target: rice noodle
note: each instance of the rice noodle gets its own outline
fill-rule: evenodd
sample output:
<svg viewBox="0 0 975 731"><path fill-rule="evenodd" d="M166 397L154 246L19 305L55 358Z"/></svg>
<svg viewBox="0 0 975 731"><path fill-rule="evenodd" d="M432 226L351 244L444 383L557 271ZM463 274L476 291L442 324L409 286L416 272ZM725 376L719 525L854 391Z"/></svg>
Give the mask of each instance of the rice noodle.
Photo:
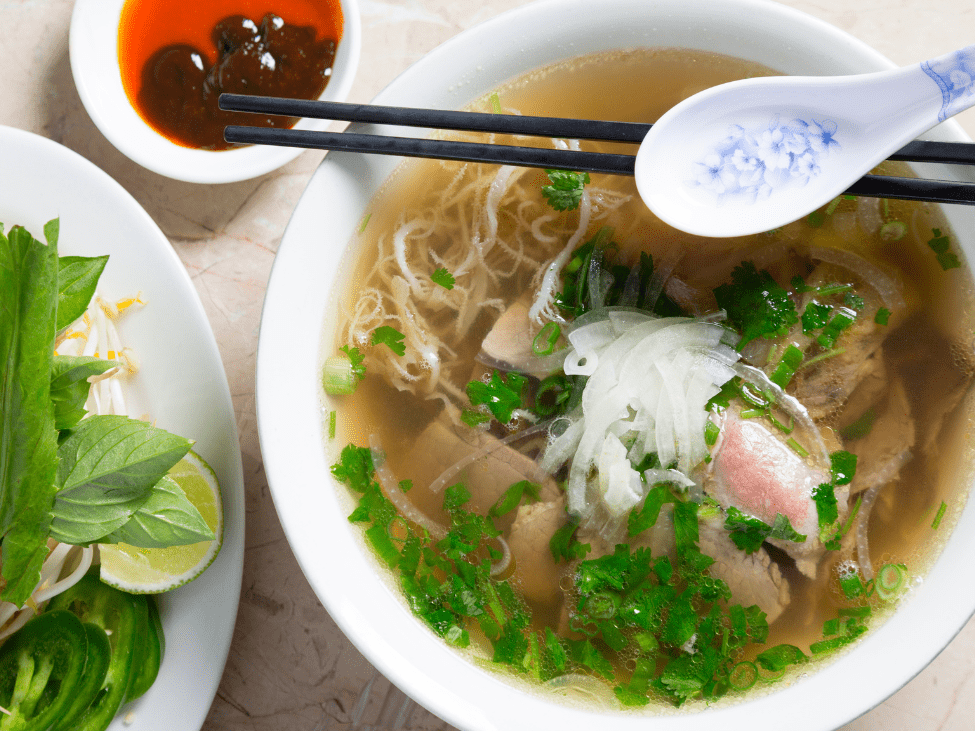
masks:
<svg viewBox="0 0 975 731"><path fill-rule="evenodd" d="M392 473L386 461L386 457L377 434L373 433L369 436L370 451L376 476L385 496L390 500L404 518L428 531L435 538L440 539L446 535L446 529L425 515L408 499L399 486L399 482Z"/></svg>
<svg viewBox="0 0 975 731"><path fill-rule="evenodd" d="M882 488L895 478L901 469L912 457L910 451L905 451L892 458L876 471L876 478L873 485L863 493L857 520L856 539L858 562L867 581L875 577L870 556L868 539L869 519L876 500Z"/></svg>

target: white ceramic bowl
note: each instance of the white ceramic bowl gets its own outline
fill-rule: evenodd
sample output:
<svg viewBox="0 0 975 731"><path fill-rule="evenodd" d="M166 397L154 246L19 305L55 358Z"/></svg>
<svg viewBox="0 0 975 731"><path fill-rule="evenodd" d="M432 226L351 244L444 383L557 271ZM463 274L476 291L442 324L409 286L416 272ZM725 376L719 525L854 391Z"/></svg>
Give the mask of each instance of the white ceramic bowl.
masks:
<svg viewBox="0 0 975 731"><path fill-rule="evenodd" d="M118 58L118 32L121 13L125 0L76 0L69 33L69 50L72 73L84 106L97 127L114 146L131 159L149 170L171 178L193 183L224 183L250 179L272 171L293 160L302 150L293 148L252 146L222 151L207 151L179 146L168 140L149 126L130 104L123 87ZM357 0L340 0L344 19L343 36L337 49L331 78L320 99L341 102L348 96L357 70L361 49L361 24ZM326 120L306 120L296 124L296 129L325 129L330 123Z"/></svg>
<svg viewBox="0 0 975 731"><path fill-rule="evenodd" d="M313 178L291 220L274 265L265 301L257 365L257 409L265 466L282 524L307 578L332 617L364 655L398 687L433 712L462 729L646 730L646 715L622 713L599 714L544 700L469 662L440 641L409 613L395 586L380 577L374 557L363 549L358 530L347 521L348 501L330 476L320 397L320 347L334 335L332 288L351 260L350 241L372 197L397 163L397 159L330 153ZM792 74L845 74L891 69L891 62L858 40L825 23L791 9L762 0L603 0L596 11L592 0L547 0L507 13L454 38L411 67L376 98L375 103L457 109L523 72L577 55L638 46L682 46L743 57ZM839 727L885 699L919 672L953 638L975 610L975 506L968 504L943 552L922 583L888 621L828 667L792 685L737 705L695 713L659 716L651 721L654 731L713 729L750 731L780 725L794 731L823 731ZM972 211L957 206L946 212L969 261L975 261ZM930 138L965 139L957 125L947 124L931 132Z"/></svg>

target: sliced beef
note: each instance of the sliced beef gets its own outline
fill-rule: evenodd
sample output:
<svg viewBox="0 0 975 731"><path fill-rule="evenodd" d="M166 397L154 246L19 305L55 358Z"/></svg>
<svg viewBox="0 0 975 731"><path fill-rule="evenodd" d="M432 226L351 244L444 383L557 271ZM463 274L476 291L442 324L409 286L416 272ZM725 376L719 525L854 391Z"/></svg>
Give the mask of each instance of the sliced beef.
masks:
<svg viewBox="0 0 975 731"><path fill-rule="evenodd" d="M494 360L511 365L518 366L524 363L532 356L533 332L528 307L521 302L515 302L502 313L482 342L482 352Z"/></svg>
<svg viewBox="0 0 975 731"><path fill-rule="evenodd" d="M466 509L483 515L512 484L526 479L542 485L540 499L549 502L559 498L560 490L552 478L544 475L532 459L505 445L496 448L461 471L450 483L463 482L473 495ZM421 433L407 457L409 468L403 474L411 474L414 485L425 489L447 469L475 452L496 446L498 440L491 435L464 427L456 427L438 420L433 422ZM418 502L436 503L431 505L420 505L424 509L439 509L442 501L442 493L435 495L425 494L421 489L415 498Z"/></svg>
<svg viewBox="0 0 975 731"><path fill-rule="evenodd" d="M552 502L525 504L519 506L508 540L514 564L513 580L519 585L524 596L533 601L550 604L561 597L560 579L569 568L566 563L555 563L549 548L550 541L558 529L565 524L566 517L564 496Z"/></svg>

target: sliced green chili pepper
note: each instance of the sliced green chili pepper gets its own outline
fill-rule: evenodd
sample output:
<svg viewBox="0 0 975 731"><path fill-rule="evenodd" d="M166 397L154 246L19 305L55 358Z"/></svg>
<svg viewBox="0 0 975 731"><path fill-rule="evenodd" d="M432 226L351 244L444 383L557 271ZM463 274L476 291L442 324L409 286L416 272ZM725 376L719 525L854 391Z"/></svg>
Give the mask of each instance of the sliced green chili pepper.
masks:
<svg viewBox="0 0 975 731"><path fill-rule="evenodd" d="M108 633L111 646L111 657L105 680L94 700L72 727L72 731L102 731L107 728L125 699L131 681L135 658L144 642L144 634L139 638L140 627L145 633L148 628L148 615L147 602L144 596L124 593L102 583L95 568L73 587L52 599L49 609L71 609L83 622L91 622Z"/></svg>
<svg viewBox="0 0 975 731"><path fill-rule="evenodd" d="M69 612L46 612L28 622L0 648L0 703L10 714L0 716L0 729L22 731L45 731L62 716L75 699L83 679L88 651L87 634L80 620Z"/></svg>
<svg viewBox="0 0 975 731"><path fill-rule="evenodd" d="M152 685L158 674L164 650L164 638L160 616L155 601L151 596L147 596L148 618L148 630L145 641L146 647L141 666L134 668L132 679L127 696L128 701L134 700L144 694Z"/></svg>
<svg viewBox="0 0 975 731"><path fill-rule="evenodd" d="M52 727L52 731L71 731L103 687L111 659L111 646L108 636L102 628L90 623L83 623L88 642L87 658L83 677L75 695L74 701L65 712L61 719Z"/></svg>

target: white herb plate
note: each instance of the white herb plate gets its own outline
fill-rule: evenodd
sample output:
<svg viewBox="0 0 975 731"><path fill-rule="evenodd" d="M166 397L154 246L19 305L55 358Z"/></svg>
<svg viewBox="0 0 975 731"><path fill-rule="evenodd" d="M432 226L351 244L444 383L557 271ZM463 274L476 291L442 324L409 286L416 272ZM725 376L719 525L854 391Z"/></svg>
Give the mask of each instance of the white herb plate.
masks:
<svg viewBox="0 0 975 731"><path fill-rule="evenodd" d="M140 205L112 178L76 153L52 141L24 131L0 126L0 219L7 230L20 223L43 242L43 223L60 216L60 255L111 255L97 290L109 300L140 292L145 306L118 321L122 342L133 348L141 364L129 406L132 416L149 415L158 426L196 441L194 448L212 467L219 478L224 504L224 543L219 556L201 577L180 589L157 596L167 645L157 681L143 697L124 707L109 731L197 731L202 725L214 697L227 657L237 610L243 568L244 508L241 458L231 398L215 339L193 284L164 235Z"/></svg>

